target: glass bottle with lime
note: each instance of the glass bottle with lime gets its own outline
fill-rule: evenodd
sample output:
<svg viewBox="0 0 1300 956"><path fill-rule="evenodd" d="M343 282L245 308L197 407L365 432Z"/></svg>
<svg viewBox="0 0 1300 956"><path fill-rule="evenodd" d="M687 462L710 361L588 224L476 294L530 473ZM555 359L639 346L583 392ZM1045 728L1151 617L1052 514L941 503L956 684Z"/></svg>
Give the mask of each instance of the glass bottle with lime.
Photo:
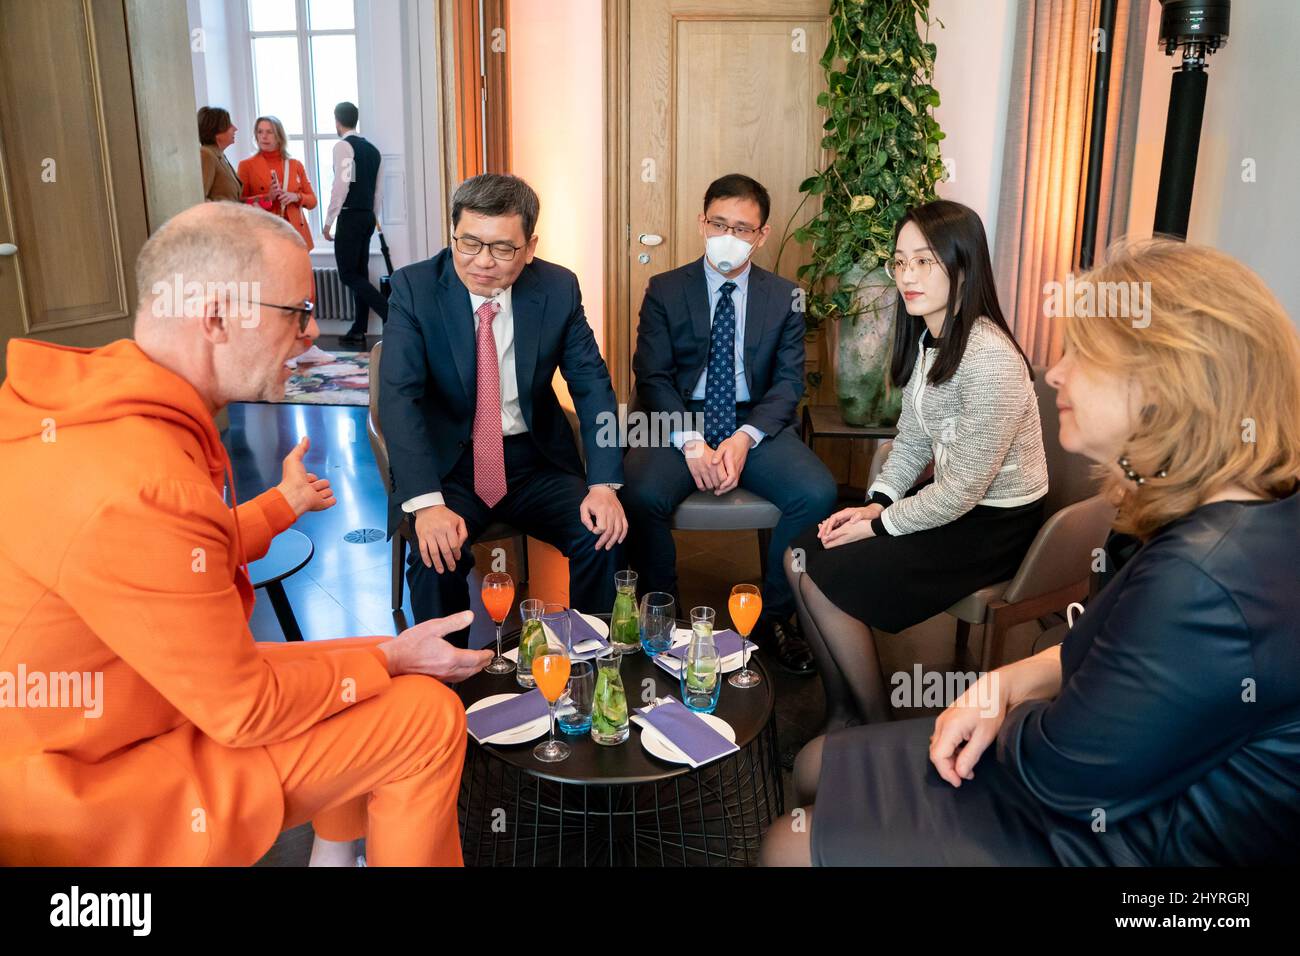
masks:
<svg viewBox="0 0 1300 956"><path fill-rule="evenodd" d="M532 661L539 648L546 647L547 639L544 626L541 619L544 611L544 603L541 599L530 598L520 603L522 627L519 645L516 679L519 685L528 688L535 687L535 681L532 674Z"/></svg>
<svg viewBox="0 0 1300 956"><path fill-rule="evenodd" d="M591 737L600 745L616 745L627 741L630 731L626 695L619 668L621 661L620 656L610 650L596 658L597 669L592 714Z"/></svg>
<svg viewBox="0 0 1300 956"><path fill-rule="evenodd" d="M692 637L681 667L681 685L682 701L690 710L703 713L712 713L717 707L721 682L721 662L713 637L715 610L708 607L697 607L691 610Z"/></svg>
<svg viewBox="0 0 1300 956"><path fill-rule="evenodd" d="M638 577L635 571L627 570L615 573L616 596L611 614L609 642L617 653L633 653L641 648L636 594Z"/></svg>

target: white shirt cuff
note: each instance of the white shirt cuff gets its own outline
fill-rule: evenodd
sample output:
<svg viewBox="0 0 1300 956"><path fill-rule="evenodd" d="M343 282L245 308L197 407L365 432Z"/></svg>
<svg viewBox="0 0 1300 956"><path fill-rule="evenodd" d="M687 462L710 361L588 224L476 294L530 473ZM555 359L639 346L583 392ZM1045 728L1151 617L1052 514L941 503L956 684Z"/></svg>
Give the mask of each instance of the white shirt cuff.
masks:
<svg viewBox="0 0 1300 956"><path fill-rule="evenodd" d="M751 438L755 447L766 437L765 433L750 425L747 424L740 426L739 431L743 432Z"/></svg>
<svg viewBox="0 0 1300 956"><path fill-rule="evenodd" d="M437 506L442 506L446 503L443 494L439 492L435 492L418 496L402 503L402 510L406 513L413 513L423 508Z"/></svg>
<svg viewBox="0 0 1300 956"><path fill-rule="evenodd" d="M679 450L684 450L684 445L692 441L704 441L704 437L701 433L694 431L683 432L677 431L670 432L670 439L675 448Z"/></svg>

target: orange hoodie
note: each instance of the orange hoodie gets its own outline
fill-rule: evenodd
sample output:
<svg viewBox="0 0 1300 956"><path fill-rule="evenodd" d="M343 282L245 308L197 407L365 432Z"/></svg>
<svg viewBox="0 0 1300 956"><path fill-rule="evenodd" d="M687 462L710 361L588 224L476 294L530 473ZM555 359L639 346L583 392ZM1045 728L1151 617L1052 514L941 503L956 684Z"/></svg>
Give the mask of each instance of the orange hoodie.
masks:
<svg viewBox="0 0 1300 956"><path fill-rule="evenodd" d="M284 822L280 777L261 745L285 740L385 688L390 680L377 639L308 651L254 642L247 625L254 599L245 564L264 555L272 537L294 522L294 511L276 489L231 509L221 496L229 462L210 414L190 383L153 362L129 339L93 351L14 339L8 346L8 375L0 391L0 612L0 863L11 865L250 864L270 847Z"/></svg>

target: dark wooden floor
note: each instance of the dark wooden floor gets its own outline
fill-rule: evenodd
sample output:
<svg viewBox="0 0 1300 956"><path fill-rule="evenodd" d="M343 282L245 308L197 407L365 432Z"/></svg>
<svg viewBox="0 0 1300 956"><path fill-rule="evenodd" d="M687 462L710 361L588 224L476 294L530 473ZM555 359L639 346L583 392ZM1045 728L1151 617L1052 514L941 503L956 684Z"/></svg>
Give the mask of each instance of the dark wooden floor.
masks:
<svg viewBox="0 0 1300 956"><path fill-rule="evenodd" d="M304 515L295 527L313 540L316 554L308 565L284 584L305 639L316 640L358 635L395 634L397 629L390 608L390 544L383 537L387 502L365 430L365 408L343 406L242 404L230 407L230 427L223 437L231 454L239 499L245 500L278 483L282 459L304 434L311 439L307 469L330 479L339 503L328 511ZM756 533L747 532L707 533L677 533L681 597L686 608L702 604L724 609L732 584L761 581ZM770 666L776 686L778 742L788 767L797 751L818 731L824 716L824 697L818 677L791 677ZM910 669L916 660L928 669L950 669L953 655L953 620L939 616L897 635L881 635L881 653L887 674ZM516 597L536 596L567 603L567 561L556 551L541 542L530 541L530 582ZM303 865L311 848L309 826L284 834L262 863L266 865ZM278 641L284 638L269 601L259 592L250 627L257 641ZM477 618L470 637L474 646L487 646L494 632L478 601L476 579L470 583ZM369 529L380 531L376 540L353 543L344 536ZM511 549L509 570L518 578L519 558ZM979 628L972 631L972 649L978 650ZM926 713L900 710L899 717ZM786 769L787 799L792 798ZM486 565L480 549L478 566ZM409 596L404 610L410 619Z"/></svg>

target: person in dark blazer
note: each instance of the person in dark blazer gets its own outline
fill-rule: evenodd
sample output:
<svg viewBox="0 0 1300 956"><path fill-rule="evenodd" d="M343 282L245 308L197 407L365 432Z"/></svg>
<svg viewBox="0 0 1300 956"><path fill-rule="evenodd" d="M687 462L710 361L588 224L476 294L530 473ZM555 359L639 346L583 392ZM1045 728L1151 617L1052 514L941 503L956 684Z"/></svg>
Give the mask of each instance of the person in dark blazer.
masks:
<svg viewBox="0 0 1300 956"><path fill-rule="evenodd" d="M751 263L752 254L768 240L770 199L765 187L747 175L729 174L713 182L707 189L698 223L706 254L687 265L652 277L643 300L633 362L639 410L652 415L666 413L693 427L672 429L672 447L633 447L625 458L627 485L621 493L630 518L629 554L643 590L677 593L676 556L670 524L673 511L692 491L708 491L720 496L741 486L778 505L783 515L773 532L763 582L764 613L752 635L758 644L774 654L787 671L812 674L812 655L792 619L795 600L782 568L782 556L794 534L828 516L836 501L836 485L826 468L793 430L805 376L805 321L796 285Z"/></svg>
<svg viewBox="0 0 1300 956"><path fill-rule="evenodd" d="M483 174L464 182L452 197L453 244L431 259L399 269L394 275L381 364L380 421L388 447L392 476L388 529L391 536L404 520L413 520L418 546L411 549L407 572L416 621L445 616L468 607L467 577L474 562L469 546L497 519L558 548L569 560L571 606L590 613L610 610L627 522L616 492L624 481L620 447L597 439L603 423L616 421L617 411L609 374L584 314L577 277L567 269L534 257L539 198L528 184L513 175ZM551 381L557 368L564 377L579 419L586 458L585 468Z"/></svg>
<svg viewBox="0 0 1300 956"><path fill-rule="evenodd" d="M801 808L775 822L764 837L763 862L794 865L1293 865L1300 853L1300 591L1295 586L1300 557L1300 336L1262 279L1227 254L1165 238L1117 247L1103 264L1078 280L1077 288L1140 290L1142 304L1075 306L1064 318L1065 353L1046 378L1057 390L1061 446L1105 466L1104 494L1118 505L1114 529L1142 543L1079 615L1061 644L983 675L934 720L925 718L851 727L815 739L795 759L795 784Z"/></svg>

